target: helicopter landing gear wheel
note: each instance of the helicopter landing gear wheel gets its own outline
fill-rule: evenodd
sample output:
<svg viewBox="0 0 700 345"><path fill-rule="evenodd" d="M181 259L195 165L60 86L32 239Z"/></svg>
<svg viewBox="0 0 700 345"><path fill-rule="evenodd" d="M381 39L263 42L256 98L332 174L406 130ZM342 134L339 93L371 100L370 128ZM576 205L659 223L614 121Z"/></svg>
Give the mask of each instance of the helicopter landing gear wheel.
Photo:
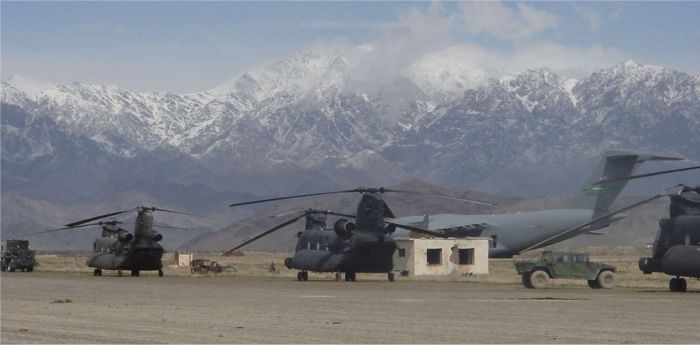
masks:
<svg viewBox="0 0 700 345"><path fill-rule="evenodd" d="M353 281L353 283L356 279L356 274L353 272L346 272L345 275L345 281Z"/></svg>
<svg viewBox="0 0 700 345"><path fill-rule="evenodd" d="M131 270L131 276L134 277L139 277L140 273L139 270Z"/></svg>
<svg viewBox="0 0 700 345"><path fill-rule="evenodd" d="M297 280L299 281L303 281L303 276L301 271L300 270L297 274Z"/></svg>
<svg viewBox="0 0 700 345"><path fill-rule="evenodd" d="M95 276L101 276L102 274L102 270L100 269L94 269L93 274Z"/></svg>
<svg viewBox="0 0 700 345"><path fill-rule="evenodd" d="M117 276L121 277L123 275L122 270L118 270L117 272Z"/></svg>
<svg viewBox="0 0 700 345"><path fill-rule="evenodd" d="M158 275L159 277L163 277L164 275L164 273L162 269L159 269L158 271Z"/></svg>
<svg viewBox="0 0 700 345"><path fill-rule="evenodd" d="M299 271L297 275L297 280L300 281L308 281L308 272L306 271Z"/></svg>
<svg viewBox="0 0 700 345"><path fill-rule="evenodd" d="M687 281L683 278L678 277L676 278L672 278L669 282L669 287L670 291L677 292L683 292L687 291Z"/></svg>
<svg viewBox="0 0 700 345"><path fill-rule="evenodd" d="M388 277L388 281L390 282L394 282L395 278L394 272L389 272L387 276Z"/></svg>
<svg viewBox="0 0 700 345"><path fill-rule="evenodd" d="M303 279L304 281L308 281L309 278L308 273L309 272L305 271L303 273Z"/></svg>
<svg viewBox="0 0 700 345"><path fill-rule="evenodd" d="M340 272L336 272L335 275L335 281L341 281L342 277L342 274Z"/></svg>

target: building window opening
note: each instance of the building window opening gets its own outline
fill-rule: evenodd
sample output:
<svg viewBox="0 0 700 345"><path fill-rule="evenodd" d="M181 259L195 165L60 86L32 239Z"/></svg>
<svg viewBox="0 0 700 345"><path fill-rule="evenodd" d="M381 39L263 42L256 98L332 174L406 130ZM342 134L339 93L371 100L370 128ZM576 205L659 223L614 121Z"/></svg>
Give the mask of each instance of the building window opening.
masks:
<svg viewBox="0 0 700 345"><path fill-rule="evenodd" d="M398 251L398 256L401 257L405 257L406 255L406 249L404 248L399 248Z"/></svg>
<svg viewBox="0 0 700 345"><path fill-rule="evenodd" d="M474 265L474 250L473 248L469 248L467 249L460 249L458 250L459 256L459 264L462 265Z"/></svg>
<svg viewBox="0 0 700 345"><path fill-rule="evenodd" d="M427 249L427 264L430 265L441 265L442 251L442 249L437 248L439 249Z"/></svg>

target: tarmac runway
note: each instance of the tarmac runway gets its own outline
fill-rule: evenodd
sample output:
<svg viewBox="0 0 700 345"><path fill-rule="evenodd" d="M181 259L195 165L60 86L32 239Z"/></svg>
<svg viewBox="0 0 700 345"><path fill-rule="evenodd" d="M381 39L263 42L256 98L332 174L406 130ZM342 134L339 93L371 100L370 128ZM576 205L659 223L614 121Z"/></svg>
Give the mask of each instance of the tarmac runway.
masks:
<svg viewBox="0 0 700 345"><path fill-rule="evenodd" d="M240 277L234 276L206 277L167 276L117 277L111 276L95 277L81 273L36 272L32 273L3 273L1 283L1 343L389 343L697 343L700 339L700 291L673 293L664 290L619 288L608 290L594 290L579 286L532 290L513 284L397 280L393 283L378 281L338 282L328 280L300 282L286 278Z"/></svg>

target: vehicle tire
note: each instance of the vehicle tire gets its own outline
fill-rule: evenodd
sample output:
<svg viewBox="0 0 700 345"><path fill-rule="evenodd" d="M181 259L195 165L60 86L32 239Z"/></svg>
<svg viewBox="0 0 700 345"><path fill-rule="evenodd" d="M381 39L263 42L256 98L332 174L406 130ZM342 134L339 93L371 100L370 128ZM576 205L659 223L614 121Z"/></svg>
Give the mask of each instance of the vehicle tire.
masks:
<svg viewBox="0 0 700 345"><path fill-rule="evenodd" d="M302 273L300 270L297 274L297 280L299 281L303 281L303 278Z"/></svg>
<svg viewBox="0 0 700 345"><path fill-rule="evenodd" d="M394 282L395 278L395 276L393 272L389 272L387 276L388 276L388 281L390 282Z"/></svg>
<svg viewBox="0 0 700 345"><path fill-rule="evenodd" d="M521 282L525 288L533 289L534 287L530 284L529 277L529 273L526 272L526 273L521 274Z"/></svg>
<svg viewBox="0 0 700 345"><path fill-rule="evenodd" d="M162 269L159 269L158 271L158 275L159 277L163 277L164 275L164 273Z"/></svg>
<svg viewBox="0 0 700 345"><path fill-rule="evenodd" d="M673 292L677 292L678 290L678 280L675 278L671 278L669 281L669 290Z"/></svg>
<svg viewBox="0 0 700 345"><path fill-rule="evenodd" d="M122 270L117 270L117 276L121 277L123 274Z"/></svg>
<svg viewBox="0 0 700 345"><path fill-rule="evenodd" d="M308 281L308 273L309 272L305 271L303 273L303 279L304 281Z"/></svg>
<svg viewBox="0 0 700 345"><path fill-rule="evenodd" d="M601 289L609 289L615 286L615 276L614 272L607 270L600 272L596 280Z"/></svg>
<svg viewBox="0 0 700 345"><path fill-rule="evenodd" d="M356 274L357 273L353 272L351 274L351 280L352 282L356 281Z"/></svg>
<svg viewBox="0 0 700 345"><path fill-rule="evenodd" d="M335 281L341 281L342 277L342 274L340 272L336 272L335 275Z"/></svg>
<svg viewBox="0 0 700 345"><path fill-rule="evenodd" d="M669 282L669 287L670 291L677 292L683 292L687 291L687 282L685 279L681 278L672 278Z"/></svg>
<svg viewBox="0 0 700 345"><path fill-rule="evenodd" d="M588 280L588 286L593 289L600 289L601 287L598 282L597 280Z"/></svg>
<svg viewBox="0 0 700 345"><path fill-rule="evenodd" d="M542 270L535 270L529 275L529 279L530 285L531 285L536 289L542 289L547 287L549 282L549 277L548 273Z"/></svg>

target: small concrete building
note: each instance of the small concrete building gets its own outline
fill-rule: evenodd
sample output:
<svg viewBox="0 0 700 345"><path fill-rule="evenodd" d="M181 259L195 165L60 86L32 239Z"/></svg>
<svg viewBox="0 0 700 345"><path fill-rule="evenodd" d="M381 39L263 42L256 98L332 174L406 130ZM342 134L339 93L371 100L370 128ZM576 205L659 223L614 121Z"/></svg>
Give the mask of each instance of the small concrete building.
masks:
<svg viewBox="0 0 700 345"><path fill-rule="evenodd" d="M488 252L491 238L472 237L470 238L450 238L446 239L432 238L396 238L398 247L394 254L393 261L395 270L402 272L402 275L416 276L429 275L457 275L488 274Z"/></svg>
<svg viewBox="0 0 700 345"><path fill-rule="evenodd" d="M182 267L189 268L191 265L192 260L193 262L193 255L192 253L184 252L175 252L175 263L177 267Z"/></svg>

